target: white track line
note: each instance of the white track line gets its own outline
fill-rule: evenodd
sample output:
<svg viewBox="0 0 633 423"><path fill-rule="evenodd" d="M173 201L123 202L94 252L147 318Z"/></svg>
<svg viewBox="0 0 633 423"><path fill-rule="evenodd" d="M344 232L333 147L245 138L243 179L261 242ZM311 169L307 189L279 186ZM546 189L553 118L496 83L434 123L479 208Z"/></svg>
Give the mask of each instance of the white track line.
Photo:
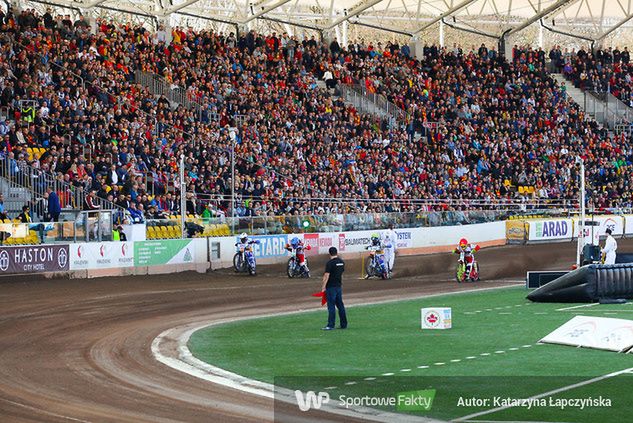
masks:
<svg viewBox="0 0 633 423"><path fill-rule="evenodd" d="M538 399L554 395L571 390L597 382L633 371L633 367L611 373L591 379L563 387L527 398L527 400L531 400ZM507 405L476 413L452 420L456 422L464 422L475 418L481 416L516 407L513 405Z"/></svg>
<svg viewBox="0 0 633 423"><path fill-rule="evenodd" d="M556 311L563 311L575 309L580 308L588 307L592 307L600 304L598 303L592 303L588 304L585 304L574 306L567 307L556 309Z"/></svg>
<svg viewBox="0 0 633 423"><path fill-rule="evenodd" d="M152 341L151 348L152 354L157 361L174 369L206 381L229 388L271 399L274 398L275 387L271 384L262 382L233 373L199 360L193 356L187 345L192 334L201 329L241 321L313 312L317 312L320 308L314 308L241 317L222 319L209 323L194 325L184 325L165 330ZM421 419L399 414L385 412L373 409L342 410L331 407L326 407L325 411L336 414L375 421L385 421L387 417L396 418L400 421L419 421L430 422L435 420L428 418ZM508 285L486 288L478 288L460 291L417 296L401 299L391 299L352 304L348 307L358 307L415 300L477 292L482 292L503 289L507 289ZM165 355L161 350L161 345L164 341L177 343L177 356ZM296 404L293 393L287 390L278 399L292 404ZM393 376L393 373L384 373L383 376ZM278 387L277 392L282 391Z"/></svg>

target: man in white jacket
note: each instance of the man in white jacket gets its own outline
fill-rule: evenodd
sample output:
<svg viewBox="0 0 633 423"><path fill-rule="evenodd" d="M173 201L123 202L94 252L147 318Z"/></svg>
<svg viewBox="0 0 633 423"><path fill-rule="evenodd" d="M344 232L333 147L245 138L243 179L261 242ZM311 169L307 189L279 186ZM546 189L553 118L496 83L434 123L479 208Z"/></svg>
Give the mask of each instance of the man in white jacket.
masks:
<svg viewBox="0 0 633 423"><path fill-rule="evenodd" d="M602 253L605 257L604 264L615 264L616 257L617 243L612 234L612 230L608 228L605 232L606 232L607 236L603 250L602 248Z"/></svg>
<svg viewBox="0 0 633 423"><path fill-rule="evenodd" d="M393 271L394 264L398 238L396 233L393 229L393 224L389 224L388 228L383 235L384 241L386 241L392 245L392 247L385 250L385 260L387 263L390 271Z"/></svg>

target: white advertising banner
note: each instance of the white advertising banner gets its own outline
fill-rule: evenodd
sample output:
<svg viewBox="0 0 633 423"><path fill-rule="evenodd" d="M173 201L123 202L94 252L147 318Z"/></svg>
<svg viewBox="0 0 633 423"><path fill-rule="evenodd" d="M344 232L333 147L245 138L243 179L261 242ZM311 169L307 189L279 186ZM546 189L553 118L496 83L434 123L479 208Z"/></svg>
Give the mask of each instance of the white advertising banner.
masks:
<svg viewBox="0 0 633 423"><path fill-rule="evenodd" d="M260 245L254 248L257 258L273 259L279 262L287 259L288 254L284 247L293 237L297 237L312 248L305 253L309 256L322 255L327 254L330 247L334 246L342 253L364 253L370 242L371 235L375 233L382 237L386 230L368 230L364 231L300 234L286 234L263 236L255 236L251 238L260 240ZM465 238L474 243L480 243L505 239L505 221L456 226L413 228L396 228L397 239L397 249L401 250L420 248L440 248L452 246L456 246L461 238ZM210 243L219 243L220 262L230 263L235 252L236 237L219 237L211 239Z"/></svg>
<svg viewBox="0 0 633 423"><path fill-rule="evenodd" d="M70 250L70 270L92 269L126 267L130 267L134 266L134 249L133 242L96 242L92 243L84 243L72 244L69 246Z"/></svg>
<svg viewBox="0 0 633 423"><path fill-rule="evenodd" d="M625 229L625 235L633 235L633 215L624 215L623 217Z"/></svg>
<svg viewBox="0 0 633 423"><path fill-rule="evenodd" d="M413 248L413 233L414 229L399 229L395 230L397 237L396 249L409 248Z"/></svg>
<svg viewBox="0 0 633 423"><path fill-rule="evenodd" d="M625 220L622 216L610 215L604 216L587 216L585 220L585 228L584 228L586 243L587 243L591 240L594 245L598 244L601 237L605 237L607 229L611 229L612 235L616 238L620 238L624 236L625 232ZM580 232L580 219L574 219L574 228L573 235L577 239Z"/></svg>
<svg viewBox="0 0 633 423"><path fill-rule="evenodd" d="M553 219L549 220L539 220L529 221L528 241L534 241L567 240L571 241L573 228L573 223L571 219Z"/></svg>
<svg viewBox="0 0 633 423"><path fill-rule="evenodd" d="M540 340L540 342L566 345L606 350L620 352L628 351L633 345L633 321L624 319L597 317L580 316L576 316L555 330L544 338Z"/></svg>
<svg viewBox="0 0 633 423"><path fill-rule="evenodd" d="M336 246L340 252L346 253L355 252L359 252L364 251L366 246L370 245L371 241L371 235L379 231L356 231L352 232L338 233L338 241Z"/></svg>

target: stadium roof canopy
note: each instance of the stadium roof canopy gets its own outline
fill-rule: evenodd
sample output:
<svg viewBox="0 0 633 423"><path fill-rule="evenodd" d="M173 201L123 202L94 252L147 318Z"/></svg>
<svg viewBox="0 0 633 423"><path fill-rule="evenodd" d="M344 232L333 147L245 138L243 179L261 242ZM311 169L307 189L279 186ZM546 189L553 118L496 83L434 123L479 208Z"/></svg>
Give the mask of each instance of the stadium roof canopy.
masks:
<svg viewBox="0 0 633 423"><path fill-rule="evenodd" d="M601 40L617 29L632 28L633 0L112 0L28 0L23 3L55 6L72 9L84 14L91 11L106 11L110 13L123 13L158 20L164 19L172 25L182 24L191 25L192 20L234 26L241 29L254 27L263 22L275 23L290 32L298 28L335 33L346 32L350 24L410 36L419 35L430 29L444 26L498 39L504 34L513 35L535 25L553 32L592 41Z"/></svg>

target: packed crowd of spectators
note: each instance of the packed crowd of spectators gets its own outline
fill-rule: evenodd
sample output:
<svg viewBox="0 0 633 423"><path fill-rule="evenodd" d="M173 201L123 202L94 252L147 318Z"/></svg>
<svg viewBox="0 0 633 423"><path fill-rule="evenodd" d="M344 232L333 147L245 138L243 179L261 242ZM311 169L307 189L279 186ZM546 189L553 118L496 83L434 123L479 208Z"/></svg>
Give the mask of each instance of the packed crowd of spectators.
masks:
<svg viewBox="0 0 633 423"><path fill-rule="evenodd" d="M633 65L628 47L624 47L621 51L619 48L598 49L594 51L581 49L576 52L566 49L562 51L558 46L550 51L549 56L556 70L564 74L576 87L586 90L601 92L609 92L624 102L628 106L633 107Z"/></svg>
<svg viewBox="0 0 633 423"><path fill-rule="evenodd" d="M631 205L631 179L625 171L633 154L622 136L613 137L585 116L546 73L542 50L516 50L511 64L484 45L473 49L425 47L423 60L412 59L405 45L356 42L346 47L286 35L228 34L173 28L171 43L162 27L155 34L142 27L98 20L95 34L86 21L26 11L15 17L11 12L0 17L0 106L10 108L16 124L0 126L0 159L33 167L128 210L135 220L161 217L179 211L178 160L185 156L188 213L220 218L231 213L231 151L235 156L236 215L243 216L360 212L419 211L421 207L415 200L472 199L495 200L520 198L516 186L532 186L535 198L545 199L577 199L578 187L575 155L584 156L589 170L592 201L599 207ZM357 83L397 104L408 115L400 128L377 117L365 115L318 84L317 79L326 79L330 89L341 83ZM186 87L188 97L200 107L188 109L154 96L134 79L137 70L159 74L175 86ZM37 100L34 116L26 116L19 100ZM28 158L27 147L46 147L44 155Z"/></svg>

